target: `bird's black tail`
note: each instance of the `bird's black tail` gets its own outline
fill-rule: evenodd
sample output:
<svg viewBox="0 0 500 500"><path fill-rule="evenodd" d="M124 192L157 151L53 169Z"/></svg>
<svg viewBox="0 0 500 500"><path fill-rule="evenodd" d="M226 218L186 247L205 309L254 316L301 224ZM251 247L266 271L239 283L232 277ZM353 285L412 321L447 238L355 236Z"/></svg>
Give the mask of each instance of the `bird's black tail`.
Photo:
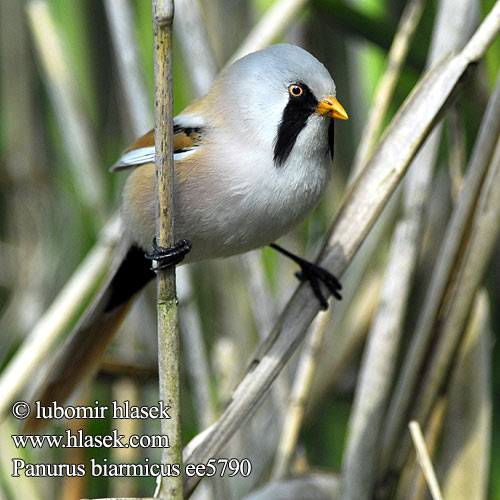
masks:
<svg viewBox="0 0 500 500"><path fill-rule="evenodd" d="M112 266L108 272L103 284L62 347L44 381L37 389L34 400L45 406L55 401L61 406L68 399L77 386L92 376L99 368L107 347L134 301L137 294L156 274L150 269L150 262L144 258L144 252L137 247L128 245L123 247L118 253ZM45 421L34 418L34 411L25 422L24 431L33 434Z"/></svg>

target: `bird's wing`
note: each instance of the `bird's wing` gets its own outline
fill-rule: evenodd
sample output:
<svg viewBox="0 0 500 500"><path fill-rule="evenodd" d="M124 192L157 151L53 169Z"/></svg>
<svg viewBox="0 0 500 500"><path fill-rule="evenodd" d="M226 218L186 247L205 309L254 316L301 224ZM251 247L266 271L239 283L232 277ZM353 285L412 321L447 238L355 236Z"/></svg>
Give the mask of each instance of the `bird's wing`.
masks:
<svg viewBox="0 0 500 500"><path fill-rule="evenodd" d="M126 149L116 163L111 167L110 172L118 171L154 162L155 158L154 130L152 130L138 139ZM203 142L203 137L204 127L191 125L185 118L182 120L174 120L174 160L177 161L195 152L197 147Z"/></svg>

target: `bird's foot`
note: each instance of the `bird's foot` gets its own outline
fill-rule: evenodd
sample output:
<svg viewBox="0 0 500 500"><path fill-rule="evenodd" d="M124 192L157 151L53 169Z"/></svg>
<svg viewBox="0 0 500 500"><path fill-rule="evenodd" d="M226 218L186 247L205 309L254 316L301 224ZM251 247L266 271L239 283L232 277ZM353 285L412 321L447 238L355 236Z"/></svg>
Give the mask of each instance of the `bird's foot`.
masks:
<svg viewBox="0 0 500 500"><path fill-rule="evenodd" d="M150 269L154 271L164 270L178 264L183 261L186 255L190 252L192 245L190 241L185 239L179 241L169 247L163 247L158 244L155 236L152 243L153 251L145 254L145 259L153 260L158 263Z"/></svg>
<svg viewBox="0 0 500 500"><path fill-rule="evenodd" d="M328 309L328 303L320 287L320 282L324 284L334 297L338 300L342 299L340 292L342 288L341 284L337 278L328 271L322 267L307 261L299 258L297 261L302 270L295 273L296 277L301 281L309 281L315 295L318 299L323 310Z"/></svg>
<svg viewBox="0 0 500 500"><path fill-rule="evenodd" d="M300 266L301 270L295 273L298 279L303 282L308 281L312 288L315 295L319 301L321 306L324 310L328 309L328 303L320 287L320 283L323 283L326 287L337 300L341 300L342 298L340 291L342 288L341 284L337 278L328 271L322 267L312 263L294 254L274 243L273 242L270 246L294 261Z"/></svg>

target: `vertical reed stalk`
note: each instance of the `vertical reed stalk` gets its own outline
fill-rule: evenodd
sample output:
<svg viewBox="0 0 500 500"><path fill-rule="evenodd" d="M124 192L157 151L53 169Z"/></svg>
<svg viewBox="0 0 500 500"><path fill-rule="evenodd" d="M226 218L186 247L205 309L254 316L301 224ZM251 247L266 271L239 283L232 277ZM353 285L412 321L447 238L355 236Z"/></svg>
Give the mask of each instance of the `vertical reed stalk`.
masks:
<svg viewBox="0 0 500 500"><path fill-rule="evenodd" d="M172 28L174 9L173 0L152 0L154 42L155 104L155 130L157 197L157 240L159 245L166 247L174 243L173 194L173 109L172 86ZM160 399L170 407L169 413L170 419L163 419L161 423L162 433L168 436L170 447L163 450L162 463L181 464L182 456L181 450L179 360L178 315L175 281L175 267L166 270L157 272L157 286L159 383ZM182 485L182 476L163 477L160 497L172 500L179 500L183 498Z"/></svg>

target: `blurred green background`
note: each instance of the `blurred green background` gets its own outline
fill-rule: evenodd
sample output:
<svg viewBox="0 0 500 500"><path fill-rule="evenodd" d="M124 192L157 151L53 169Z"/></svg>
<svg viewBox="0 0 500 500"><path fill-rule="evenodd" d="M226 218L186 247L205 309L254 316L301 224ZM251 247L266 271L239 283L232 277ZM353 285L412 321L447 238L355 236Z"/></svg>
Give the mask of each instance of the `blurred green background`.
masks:
<svg viewBox="0 0 500 500"><path fill-rule="evenodd" d="M0 366L4 368L95 242L105 222L120 206L120 193L127 173L110 174L107 170L137 134L125 104L104 1L46 0L46 4L64 53L68 68L49 73L40 56L27 13L33 1L1 0L0 9ZM349 121L337 125L333 180L322 203L303 224L283 239L283 245L301 255L314 258L345 191L357 145L402 12L405 0L311 0L276 39L302 45L325 64L336 80L338 98L349 113ZM356 340L342 360L324 360L313 385L292 472L320 469L340 473L350 411L365 339L371 323L397 212L392 213L363 277L342 309L342 318L331 319L324 337L336 329L344 340L356 329ZM259 327L247 281L248 270L237 257L221 262L209 262L191 266L189 299L181 299L181 327L185 308L196 311L209 366L208 395L216 416L223 409L259 341ZM80 396L85 401L137 398L138 404L152 404L156 399L155 288L150 286L123 327L95 384ZM425 235L406 317L402 353L410 338L454 200L450 162L454 121L449 117L441 143L425 224ZM149 478L118 480L110 478L10 478L9 460L0 462L0 498L17 499L28 490L39 499L119 496L152 496L154 481ZM265 0L204 0L199 2L218 66L222 67L273 2ZM279 434L267 401L257 416L226 450L226 456L251 456L257 472L247 481L226 480L213 498L238 498L267 481L273 452L265 449L268 432ZM464 158L469 156L500 65L500 42L498 38L462 91L455 109ZM438 3L427 1L384 123L388 123L424 70ZM253 253L263 272L270 310L274 315L283 308L295 287L294 266L269 249ZM500 498L500 369L500 347L493 342L491 380L492 423L488 499ZM132 0L133 30L140 56L140 65L152 112L153 64L150 2ZM157 450L144 450L119 458L109 450L25 450L15 452L32 463L81 462L95 456L100 460L141 462L146 456L158 460ZM186 442L204 428L187 360L183 358L183 431ZM189 66L176 37L174 41L174 112L181 111L196 96L189 79ZM500 332L500 256L498 244L483 282L489 298L492 339ZM75 106L75 117L63 116L52 87L55 76L70 71L63 83ZM65 137L65 121L76 119L82 131L84 153L74 153L80 146ZM88 433L104 434L116 426L114 422L85 422ZM376 498L393 498L393 486L380 485ZM480 19L493 7L494 0L482 0ZM154 423L135 430L141 433L159 432ZM293 357L286 375L290 378L298 360ZM5 431L0 437L5 451L10 437ZM50 432L59 433L66 427L59 422ZM335 364L335 377L329 378L328 365ZM93 161L82 174L81 162ZM342 279L346 290L351 286L348 278ZM82 176L93 180L86 186ZM183 355L191 347L183 344Z"/></svg>

